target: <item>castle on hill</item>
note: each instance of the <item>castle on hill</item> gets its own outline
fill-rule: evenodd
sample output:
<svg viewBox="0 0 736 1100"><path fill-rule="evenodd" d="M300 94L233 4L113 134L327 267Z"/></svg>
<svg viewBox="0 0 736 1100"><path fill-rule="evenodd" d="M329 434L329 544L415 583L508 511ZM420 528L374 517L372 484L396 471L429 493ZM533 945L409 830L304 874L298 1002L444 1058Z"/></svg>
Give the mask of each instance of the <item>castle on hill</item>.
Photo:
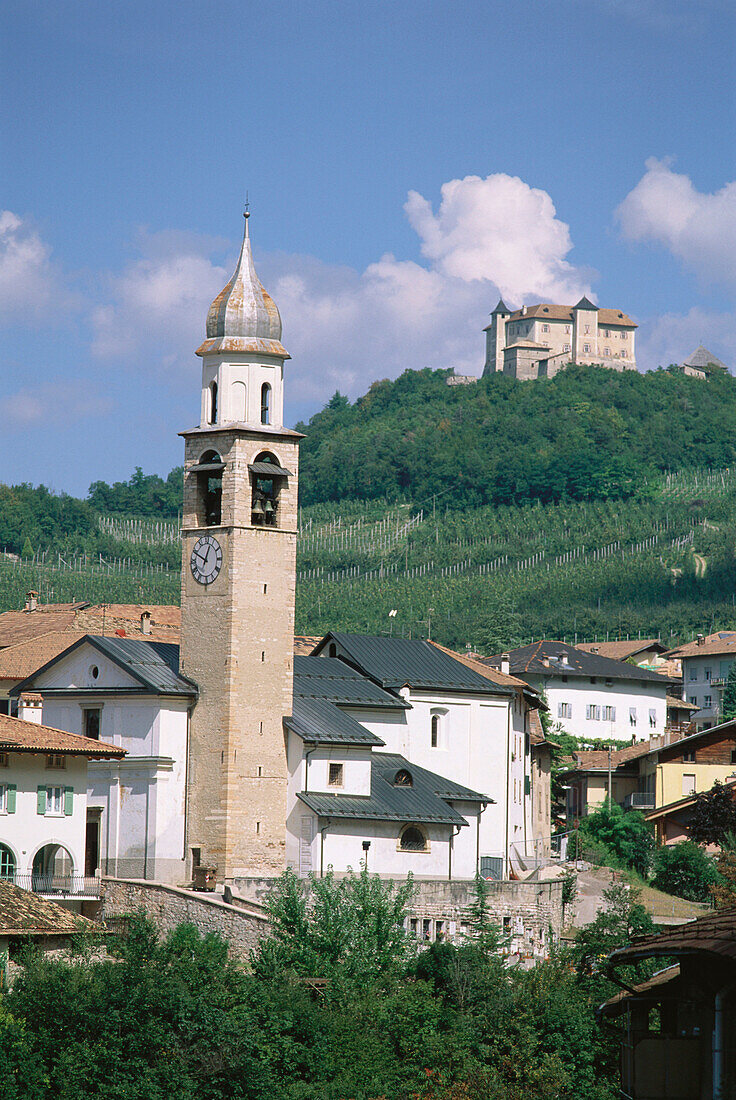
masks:
<svg viewBox="0 0 736 1100"><path fill-rule="evenodd" d="M619 371L636 369L635 348L635 332L637 325L621 310L606 308L598 308L584 295L575 306L541 303L510 311L501 299L492 313L490 323L486 328L486 356L483 376L499 371L521 380L551 377L569 363L600 365Z"/></svg>

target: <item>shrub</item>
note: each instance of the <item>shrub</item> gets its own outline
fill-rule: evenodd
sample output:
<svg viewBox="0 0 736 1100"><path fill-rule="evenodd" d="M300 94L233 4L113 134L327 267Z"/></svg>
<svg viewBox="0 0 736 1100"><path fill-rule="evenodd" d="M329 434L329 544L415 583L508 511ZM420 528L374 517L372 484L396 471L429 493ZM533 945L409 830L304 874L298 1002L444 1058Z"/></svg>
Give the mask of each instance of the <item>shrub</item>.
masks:
<svg viewBox="0 0 736 1100"><path fill-rule="evenodd" d="M656 888L685 899L699 902L708 900L710 893L710 886L719 882L719 876L713 859L707 855L693 841L683 841L674 845L658 848L654 858L654 873L653 884Z"/></svg>

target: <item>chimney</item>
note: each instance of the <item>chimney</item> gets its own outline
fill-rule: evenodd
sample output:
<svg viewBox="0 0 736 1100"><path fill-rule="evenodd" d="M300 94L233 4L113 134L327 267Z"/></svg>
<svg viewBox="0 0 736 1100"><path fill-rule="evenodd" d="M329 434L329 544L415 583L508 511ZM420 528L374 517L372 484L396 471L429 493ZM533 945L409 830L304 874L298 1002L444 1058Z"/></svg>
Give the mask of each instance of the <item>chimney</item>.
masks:
<svg viewBox="0 0 736 1100"><path fill-rule="evenodd" d="M28 612L36 611L37 607L37 602L38 592L31 590L26 593L26 601L24 610Z"/></svg>
<svg viewBox="0 0 736 1100"><path fill-rule="evenodd" d="M150 635L151 631L151 614L148 610L141 613L141 632L145 635Z"/></svg>
<svg viewBox="0 0 736 1100"><path fill-rule="evenodd" d="M699 633L698 635L697 633L697 645L702 647L705 643L705 638L703 634Z"/></svg>
<svg viewBox="0 0 736 1100"><path fill-rule="evenodd" d="M527 307L526 305L522 305L521 310L521 316L525 316L527 312Z"/></svg>
<svg viewBox="0 0 736 1100"><path fill-rule="evenodd" d="M510 675L510 657L509 653L505 652L501 654L501 658L500 671L505 675Z"/></svg>
<svg viewBox="0 0 736 1100"><path fill-rule="evenodd" d="M28 692L20 695L18 707L18 718L22 720L40 725L42 724L42 712L43 700L40 694Z"/></svg>

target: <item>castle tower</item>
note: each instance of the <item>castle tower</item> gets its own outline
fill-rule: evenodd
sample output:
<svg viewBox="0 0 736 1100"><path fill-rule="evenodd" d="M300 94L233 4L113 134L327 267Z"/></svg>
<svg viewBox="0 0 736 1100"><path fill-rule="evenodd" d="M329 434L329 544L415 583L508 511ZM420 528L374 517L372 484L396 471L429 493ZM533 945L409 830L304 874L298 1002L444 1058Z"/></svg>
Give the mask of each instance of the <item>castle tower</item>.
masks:
<svg viewBox="0 0 736 1100"><path fill-rule="evenodd" d="M181 671L198 683L199 697L191 718L187 788L187 858L218 867L221 880L243 875L280 873L284 869L287 771L282 720L292 709L293 653L299 433L283 428L283 364L290 357L281 343L281 321L277 307L262 286L254 269L246 214L244 239L234 275L209 308L205 340L196 352L203 359L200 427L181 433L185 441L182 588Z"/></svg>
<svg viewBox="0 0 736 1100"><path fill-rule="evenodd" d="M510 313L501 298L491 315L491 322L484 330L486 334L486 358L483 373L483 377L497 371L503 371L503 351L506 344L506 326Z"/></svg>
<svg viewBox="0 0 736 1100"><path fill-rule="evenodd" d="M573 308L573 360L577 363L595 363L600 361L598 345L598 308L584 295Z"/></svg>

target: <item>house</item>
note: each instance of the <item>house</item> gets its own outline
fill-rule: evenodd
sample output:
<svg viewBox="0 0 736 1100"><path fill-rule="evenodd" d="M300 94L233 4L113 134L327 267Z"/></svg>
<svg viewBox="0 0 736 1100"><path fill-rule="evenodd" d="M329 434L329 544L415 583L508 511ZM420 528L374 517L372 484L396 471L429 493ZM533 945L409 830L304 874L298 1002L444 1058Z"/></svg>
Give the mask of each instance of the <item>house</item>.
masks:
<svg viewBox="0 0 736 1100"><path fill-rule="evenodd" d="M79 603L40 605L35 592L28 592L23 610L0 613L0 713L12 714L17 702L10 694L13 687L27 678L37 669L87 634L108 634L123 637L142 637L179 644L180 608L169 605L132 605Z"/></svg>
<svg viewBox="0 0 736 1100"><path fill-rule="evenodd" d="M39 693L45 722L116 750L88 766L88 851L97 853L96 864L105 874L179 882L185 878L184 849L188 731L190 713L197 699L197 687L179 672L179 647L170 643L124 637L87 635L47 662L12 691L14 698L30 691Z"/></svg>
<svg viewBox="0 0 736 1100"><path fill-rule="evenodd" d="M651 811L645 815L647 821L654 826L656 839L659 845L672 845L691 838L690 833L693 808L698 797L703 792L697 791ZM723 783L723 787L731 793L732 799L736 794L736 778ZM713 852L720 850L717 845L706 845L707 850Z"/></svg>
<svg viewBox="0 0 736 1100"><path fill-rule="evenodd" d="M483 375L501 372L521 380L552 377L569 362L605 366L619 371L636 369L634 341L637 325L624 312L614 309L599 309L585 296L574 306L541 303L510 311L501 298L491 315L491 322L486 328L486 357Z"/></svg>
<svg viewBox="0 0 736 1100"><path fill-rule="evenodd" d="M21 717L0 716L0 880L11 881L22 888L52 896L78 908L82 901L99 897L99 884L93 846L88 845L89 825L87 794L88 770L97 761L119 761L126 755L123 748L41 724L41 698L30 693L21 697Z"/></svg>
<svg viewBox="0 0 736 1100"><path fill-rule="evenodd" d="M707 350L703 345L699 345L695 350L679 367L685 375L706 380L719 373L728 372L728 367L719 359Z"/></svg>
<svg viewBox="0 0 736 1100"><path fill-rule="evenodd" d="M736 632L722 631L706 636L698 634L696 640L669 651L668 657L680 659L682 666L682 698L697 708L692 717L697 729L709 728L718 722L722 706L722 697L729 671L736 658Z"/></svg>
<svg viewBox="0 0 736 1100"><path fill-rule="evenodd" d="M736 721L681 737L670 734L611 752L611 771L612 799L627 809L654 810L667 806L695 793L710 790L716 780L725 782L736 776ZM573 755L569 766L559 777L568 787L568 822L594 810L602 804L608 794L608 750L578 750Z"/></svg>
<svg viewBox="0 0 736 1100"><path fill-rule="evenodd" d="M608 966L613 979L623 989L597 1010L601 1023L619 1028L621 1050L621 1095L636 1100L675 1098L679 1100L700 1100L704 1097L734 1098L736 1089L736 908L709 914L659 933L637 938L631 944L612 953ZM617 968L660 958L669 964L646 981L631 986L629 979L618 979Z"/></svg>
<svg viewBox="0 0 736 1100"><path fill-rule="evenodd" d="M546 699L552 719L561 724L565 731L582 739L643 740L664 732L667 721L666 699L669 681L656 673L633 664L584 651L560 641L539 641L512 651L508 655L510 674L520 678ZM505 654L481 659L483 664L499 669Z"/></svg>
<svg viewBox="0 0 736 1100"><path fill-rule="evenodd" d="M75 937L86 934L100 935L100 926L84 916L48 898L21 888L9 880L0 879L0 994L12 980L14 968L14 958L18 952L27 948L29 941L42 953L63 951L70 948Z"/></svg>
<svg viewBox="0 0 736 1100"><path fill-rule="evenodd" d="M534 853L530 795L532 783L530 713L539 706L538 695L528 685L501 671L486 667L483 672L432 642L391 637L375 637L328 632L313 652L318 658L339 659L406 704L402 721L383 721L366 714L360 722L383 740L388 751L461 786L482 791L490 799L478 823L481 874L503 877L516 862Z"/></svg>
<svg viewBox="0 0 736 1100"><path fill-rule="evenodd" d="M639 666L654 669L661 667L663 655L668 652L667 647L658 639L620 639L609 641L599 641L578 643L576 647L581 650L619 661L628 661Z"/></svg>

